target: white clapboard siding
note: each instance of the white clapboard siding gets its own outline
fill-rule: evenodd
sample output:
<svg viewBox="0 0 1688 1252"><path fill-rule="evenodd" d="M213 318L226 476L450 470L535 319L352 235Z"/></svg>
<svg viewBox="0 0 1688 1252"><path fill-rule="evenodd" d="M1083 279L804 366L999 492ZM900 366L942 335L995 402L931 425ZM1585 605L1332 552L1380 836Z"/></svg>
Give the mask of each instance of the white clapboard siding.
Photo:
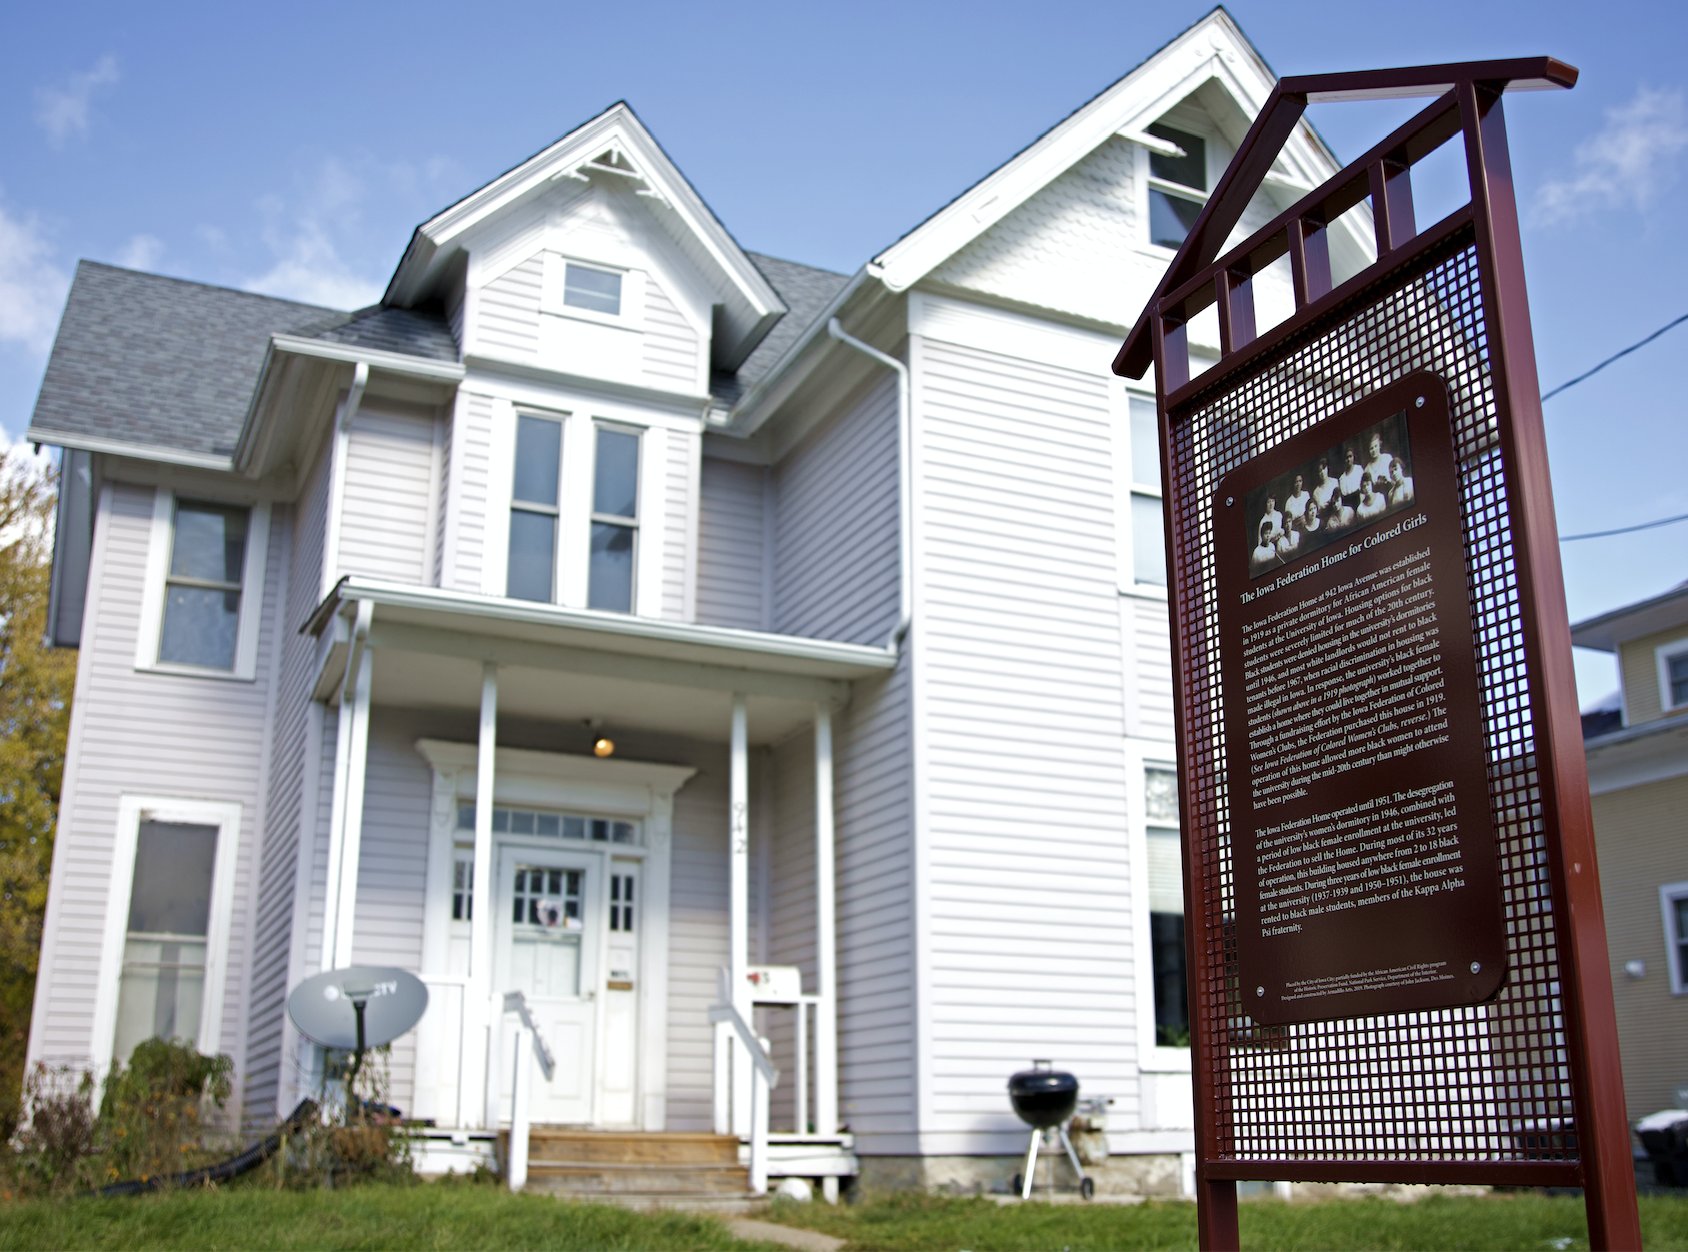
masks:
<svg viewBox="0 0 1688 1252"><path fill-rule="evenodd" d="M432 546L432 566L429 572L429 585L441 587L444 574L446 543L451 532L448 528L449 511L453 506L451 489L454 421L448 416L438 424L440 451L434 518L434 542Z"/></svg>
<svg viewBox="0 0 1688 1252"><path fill-rule="evenodd" d="M489 396L460 389L456 401L451 452L452 468L448 492L449 523L442 531L442 547L449 548L443 555L441 584L450 589L479 592L482 585L482 566L487 559L489 486L494 400Z"/></svg>
<svg viewBox="0 0 1688 1252"><path fill-rule="evenodd" d="M477 345L490 349L500 355L537 358L539 351L540 306L543 281L543 257L537 254L481 287L476 304L476 317L472 332Z"/></svg>
<svg viewBox="0 0 1688 1252"><path fill-rule="evenodd" d="M717 970L728 962L728 827L727 762L725 749L704 749L690 762L701 769L676 795L674 803L669 922L666 1128L671 1131L708 1131L712 1129L712 1027L707 1020L707 1010L717 999Z"/></svg>
<svg viewBox="0 0 1688 1252"><path fill-rule="evenodd" d="M353 963L420 971L432 792L432 771L413 745L419 738L438 730L408 710L378 710L371 719L366 785L354 914ZM415 1032L408 1032L395 1041L389 1061L390 1101L407 1111L413 1107Z"/></svg>
<svg viewBox="0 0 1688 1252"><path fill-rule="evenodd" d="M763 467L705 457L701 463L698 529L697 619L700 623L760 630L766 627L764 612L764 569L766 538L765 499L767 472Z"/></svg>
<svg viewBox="0 0 1688 1252"><path fill-rule="evenodd" d="M427 558L431 525L434 423L431 409L384 400L366 400L352 423L349 439L337 568L339 572L417 584L427 581Z"/></svg>
<svg viewBox="0 0 1688 1252"><path fill-rule="evenodd" d="M1170 645L1170 626L1165 602L1139 598L1135 603L1135 633L1129 644L1136 649L1136 673L1141 725L1139 732L1142 736L1172 741L1175 735L1173 682Z"/></svg>
<svg viewBox="0 0 1688 1252"><path fill-rule="evenodd" d="M53 931L37 978L44 989L32 1060L85 1065L93 1050L91 1031L104 928L110 905L111 869L120 795L127 793L239 802L242 814L222 1020L221 1049L235 1055L242 1036L241 1011L248 989L251 913L239 904L250 899L256 871L265 710L272 667L261 663L253 683L136 671L135 656L156 490L114 482L95 526L104 533L92 568L70 742L77 757L61 798L49 925ZM276 539L274 515L266 570L253 571L252 589L263 594L259 657L268 658L275 643L277 598L286 543Z"/></svg>
<svg viewBox="0 0 1688 1252"><path fill-rule="evenodd" d="M673 621L686 620L693 545L691 533L693 506L692 497L696 487L695 463L698 457L699 435L690 431L668 430L662 444L665 451L662 485L663 500L661 560L662 564L660 617Z"/></svg>
<svg viewBox="0 0 1688 1252"><path fill-rule="evenodd" d="M653 276L647 276L645 287L645 322L642 340L642 373L645 382L651 386L694 394L699 390L701 338Z"/></svg>
<svg viewBox="0 0 1688 1252"><path fill-rule="evenodd" d="M775 500L772 628L781 633L857 643L883 643L896 621L898 610L898 493L896 387L889 375L852 409L821 426L773 470Z"/></svg>
<svg viewBox="0 0 1688 1252"><path fill-rule="evenodd" d="M924 1133L931 1150L1013 1150L1024 1134L1003 1093L1007 1075L1038 1057L1052 1057L1095 1094L1115 1096L1122 1120L1136 1116L1135 1029L1121 687L1121 667L1107 395L1105 377L921 339L919 355L921 554L918 638L927 796L927 847L931 1073Z"/></svg>
<svg viewBox="0 0 1688 1252"><path fill-rule="evenodd" d="M815 963L815 781L813 732L807 732L790 737L773 751L768 766L773 776L773 799L769 839L768 964L799 966L804 992L817 990ZM795 1012L784 1009L767 1011L760 1027L773 1043L775 1064L795 1075ZM794 1082L782 1081L772 1097L773 1130L784 1131L792 1128L795 1119Z"/></svg>
<svg viewBox="0 0 1688 1252"><path fill-rule="evenodd" d="M914 1152L913 1132L917 1129L916 1032L915 872L908 663L904 663L889 677L857 680L849 706L835 717L834 770L839 1012L840 1114L856 1134L859 1150L872 1155Z"/></svg>
<svg viewBox="0 0 1688 1252"><path fill-rule="evenodd" d="M289 577L280 608L282 618L273 659L278 676L271 744L272 759L254 924L253 967L247 1013L245 1119L255 1125L274 1120L285 1064L285 998L291 985L306 971L299 967L303 936L294 934L295 894L299 845L308 793L314 793L319 780L306 776L311 668L315 641L297 630L315 606L321 583L321 567L330 467L325 448L296 503L276 511L290 538Z"/></svg>

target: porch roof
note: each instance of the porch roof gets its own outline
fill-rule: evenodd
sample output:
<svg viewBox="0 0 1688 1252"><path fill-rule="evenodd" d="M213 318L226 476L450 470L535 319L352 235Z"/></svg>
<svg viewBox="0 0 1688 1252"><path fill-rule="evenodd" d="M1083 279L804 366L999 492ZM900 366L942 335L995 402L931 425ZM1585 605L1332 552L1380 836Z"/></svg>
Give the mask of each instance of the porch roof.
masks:
<svg viewBox="0 0 1688 1252"><path fill-rule="evenodd" d="M346 610L367 603L367 645L376 656L374 699L377 703L470 708L478 702L480 665L490 662L502 667L500 711L563 720L597 716L611 725L675 732L713 739L725 737L732 694L748 696L753 740L771 742L807 723L817 702L840 708L849 702L851 680L885 673L895 667L895 656L878 647L722 627L689 624L348 576L325 598L302 629L320 638L315 698L337 701L354 641Z"/></svg>

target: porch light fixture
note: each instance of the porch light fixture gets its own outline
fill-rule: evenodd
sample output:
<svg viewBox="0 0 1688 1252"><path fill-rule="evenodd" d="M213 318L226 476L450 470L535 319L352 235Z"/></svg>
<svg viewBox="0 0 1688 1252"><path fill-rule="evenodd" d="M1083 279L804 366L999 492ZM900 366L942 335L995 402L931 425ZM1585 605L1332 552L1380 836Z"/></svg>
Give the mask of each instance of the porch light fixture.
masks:
<svg viewBox="0 0 1688 1252"><path fill-rule="evenodd" d="M598 737L593 746L593 753L600 758L607 758L615 752L615 743L607 737Z"/></svg>

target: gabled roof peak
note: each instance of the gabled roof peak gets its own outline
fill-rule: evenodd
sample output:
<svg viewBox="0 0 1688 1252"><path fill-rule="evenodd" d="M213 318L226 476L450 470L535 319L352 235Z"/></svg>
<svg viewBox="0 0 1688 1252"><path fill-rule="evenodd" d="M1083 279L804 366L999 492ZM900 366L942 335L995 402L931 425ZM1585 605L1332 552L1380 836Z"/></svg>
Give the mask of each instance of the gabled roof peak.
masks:
<svg viewBox="0 0 1688 1252"><path fill-rule="evenodd" d="M455 259L483 225L535 197L559 180L588 183L600 178L635 192L719 296L712 354L717 364L731 369L744 359L786 310L776 292L625 102L619 102L418 226L382 300L384 305L404 307L440 294L439 287Z"/></svg>

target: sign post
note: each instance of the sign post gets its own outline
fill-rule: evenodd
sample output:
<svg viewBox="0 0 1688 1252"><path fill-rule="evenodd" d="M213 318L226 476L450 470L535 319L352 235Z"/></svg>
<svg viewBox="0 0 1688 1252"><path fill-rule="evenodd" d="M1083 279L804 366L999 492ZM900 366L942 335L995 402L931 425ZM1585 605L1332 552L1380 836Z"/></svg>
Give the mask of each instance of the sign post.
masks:
<svg viewBox="0 0 1688 1252"><path fill-rule="evenodd" d="M1176 682L1201 1238L1204 1248L1237 1248L1236 1180L1382 1181L1583 1187L1592 1249L1641 1245L1586 775L1502 105L1503 92L1574 86L1577 71L1548 57L1283 79L1274 90L1113 365L1125 377L1156 369ZM1223 256L1221 249L1310 102L1416 95L1432 103L1365 155ZM1436 224L1415 225L1412 166L1446 143L1463 146L1471 201ZM1378 260L1333 286L1328 227L1369 197ZM1287 256L1295 312L1257 335L1254 281ZM1188 325L1216 304L1221 359L1192 379Z"/></svg>

